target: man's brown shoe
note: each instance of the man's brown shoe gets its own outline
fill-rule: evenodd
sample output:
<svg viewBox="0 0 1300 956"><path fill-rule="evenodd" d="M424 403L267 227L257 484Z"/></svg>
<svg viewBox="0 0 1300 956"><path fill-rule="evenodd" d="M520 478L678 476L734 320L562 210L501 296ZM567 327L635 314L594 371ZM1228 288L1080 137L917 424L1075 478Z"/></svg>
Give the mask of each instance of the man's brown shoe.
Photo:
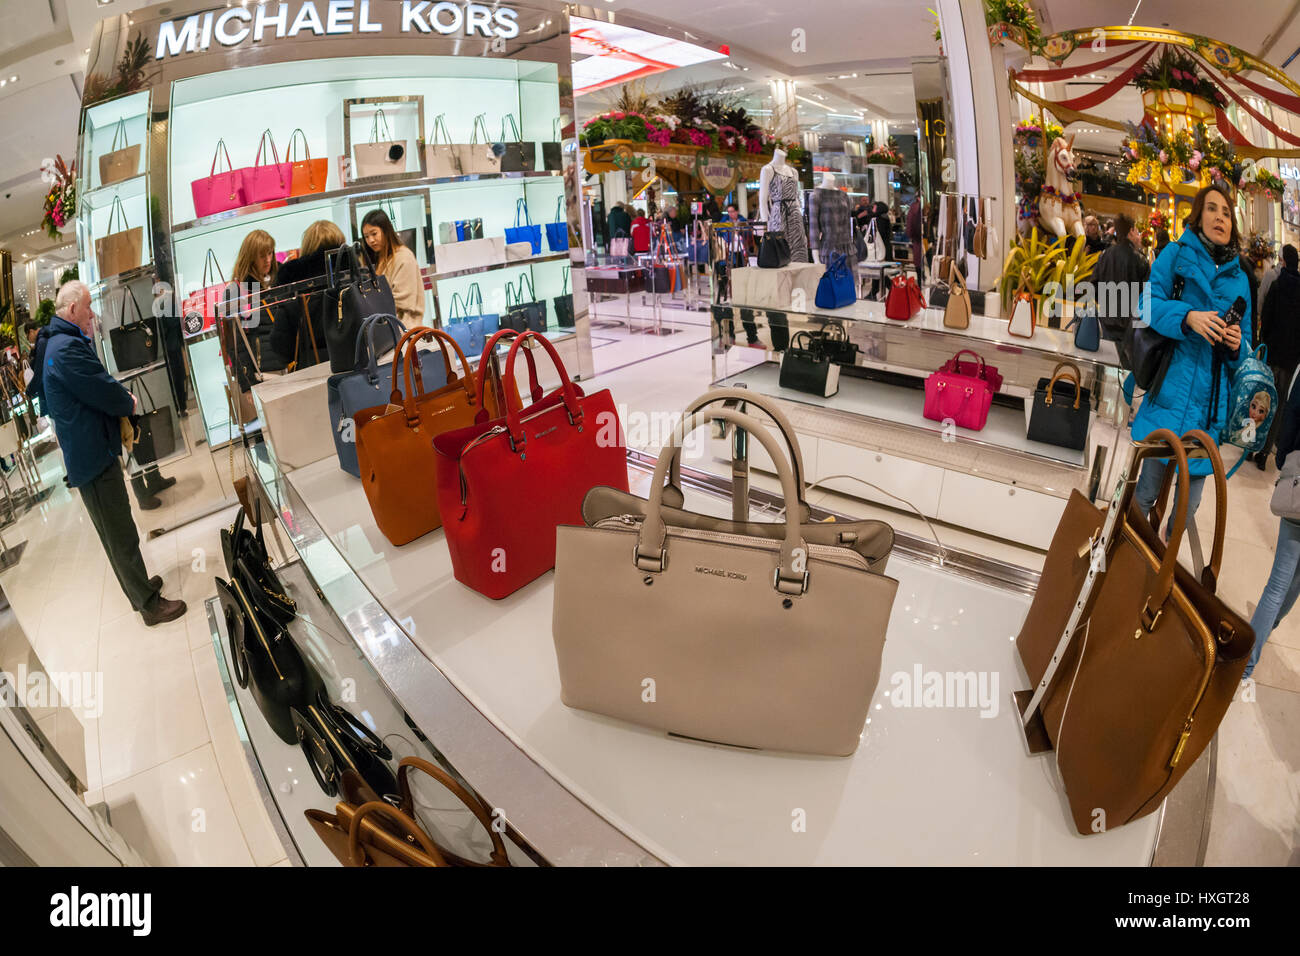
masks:
<svg viewBox="0 0 1300 956"><path fill-rule="evenodd" d="M152 610L146 609L141 612L145 624L150 627L177 620L185 615L187 611L187 606L184 601L178 600L174 601L163 598L160 595Z"/></svg>

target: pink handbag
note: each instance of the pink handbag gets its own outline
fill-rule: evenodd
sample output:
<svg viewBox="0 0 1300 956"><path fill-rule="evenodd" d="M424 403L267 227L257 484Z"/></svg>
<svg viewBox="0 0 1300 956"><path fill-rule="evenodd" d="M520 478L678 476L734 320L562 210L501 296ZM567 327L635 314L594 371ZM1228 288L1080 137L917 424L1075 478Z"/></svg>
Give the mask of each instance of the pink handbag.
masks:
<svg viewBox="0 0 1300 956"><path fill-rule="evenodd" d="M261 136L254 166L242 169L245 199L245 203L257 203L289 198L292 186L292 163L280 161L271 132L268 128ZM267 155L275 161L263 166L262 161L264 149L269 142L270 148Z"/></svg>
<svg viewBox="0 0 1300 956"><path fill-rule="evenodd" d="M987 421L995 388L987 375L987 369L979 355L979 367L970 375L958 370L963 366L971 369L971 363L959 362L960 353L928 377L925 384L925 401L923 414L926 419L945 423L950 421L959 427L977 431L983 429ZM1001 382L1000 375L997 379L999 386Z"/></svg>
<svg viewBox="0 0 1300 956"><path fill-rule="evenodd" d="M961 350L941 368L942 371L955 372L962 375L979 377L986 380L992 392L996 393L1000 391L1003 379L999 372L997 367L986 364L982 356L971 350ZM976 362L961 360L961 355L971 355Z"/></svg>
<svg viewBox="0 0 1300 956"><path fill-rule="evenodd" d="M233 168L223 140L218 140L209 176L191 182L191 186L196 218L202 218L246 205L243 177L245 170ZM221 172L216 171L217 161L224 152L228 170Z"/></svg>

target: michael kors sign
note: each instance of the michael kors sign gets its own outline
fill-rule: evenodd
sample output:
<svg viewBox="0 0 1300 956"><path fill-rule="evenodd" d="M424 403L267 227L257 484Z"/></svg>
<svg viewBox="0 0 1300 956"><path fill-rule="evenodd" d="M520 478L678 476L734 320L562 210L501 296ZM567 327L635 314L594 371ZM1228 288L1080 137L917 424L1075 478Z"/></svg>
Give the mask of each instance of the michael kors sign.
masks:
<svg viewBox="0 0 1300 956"><path fill-rule="evenodd" d="M222 47L234 47L246 42L260 43L270 39L293 38L305 33L319 36L394 33L511 39L520 35L517 10L509 7L492 7L484 4L426 0L360 0L293 0L279 3L271 0L252 7L237 6L160 23L154 57L159 60L185 53L206 52L214 42Z"/></svg>

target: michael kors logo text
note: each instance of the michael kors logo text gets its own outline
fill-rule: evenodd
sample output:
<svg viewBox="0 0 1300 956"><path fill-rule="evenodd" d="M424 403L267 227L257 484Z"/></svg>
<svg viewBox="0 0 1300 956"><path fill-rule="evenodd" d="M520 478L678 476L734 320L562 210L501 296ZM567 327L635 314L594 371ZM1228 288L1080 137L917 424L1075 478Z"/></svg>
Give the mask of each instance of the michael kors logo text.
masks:
<svg viewBox="0 0 1300 956"><path fill-rule="evenodd" d="M557 430L558 426L552 426L552 427L541 432L535 435L535 439L539 439Z"/></svg>
<svg viewBox="0 0 1300 956"><path fill-rule="evenodd" d="M747 580L747 575L736 571L711 568L697 565L694 569L696 573L704 574L741 581Z"/></svg>

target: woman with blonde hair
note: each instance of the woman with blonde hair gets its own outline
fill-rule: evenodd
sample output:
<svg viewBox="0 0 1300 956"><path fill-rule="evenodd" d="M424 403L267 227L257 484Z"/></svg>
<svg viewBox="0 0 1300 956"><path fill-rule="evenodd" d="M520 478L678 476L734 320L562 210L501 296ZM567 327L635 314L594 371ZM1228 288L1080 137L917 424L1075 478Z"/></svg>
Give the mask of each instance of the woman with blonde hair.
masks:
<svg viewBox="0 0 1300 956"><path fill-rule="evenodd" d="M284 364L269 344L274 319L269 309L260 304L259 294L277 283L274 239L265 230L257 229L249 233L242 242L224 294L221 340L224 353L230 361L240 396L239 405L244 421L250 420L252 414L251 387L260 380L259 372L283 370Z"/></svg>
<svg viewBox="0 0 1300 956"><path fill-rule="evenodd" d="M407 329L420 325L424 317L425 300L423 282L414 253L402 243L388 215L382 209L374 209L363 218L362 235L376 273L386 277L393 295L398 319Z"/></svg>
<svg viewBox="0 0 1300 956"><path fill-rule="evenodd" d="M324 336L324 292L322 288L315 291L302 293L276 307L276 320L271 339L271 345L285 365L293 370L311 367L328 358ZM281 287L299 281L327 276L327 257L346 242L345 235L338 225L329 220L319 220L309 225L302 235L298 256L280 266L277 282ZM302 321L305 315L310 321Z"/></svg>

